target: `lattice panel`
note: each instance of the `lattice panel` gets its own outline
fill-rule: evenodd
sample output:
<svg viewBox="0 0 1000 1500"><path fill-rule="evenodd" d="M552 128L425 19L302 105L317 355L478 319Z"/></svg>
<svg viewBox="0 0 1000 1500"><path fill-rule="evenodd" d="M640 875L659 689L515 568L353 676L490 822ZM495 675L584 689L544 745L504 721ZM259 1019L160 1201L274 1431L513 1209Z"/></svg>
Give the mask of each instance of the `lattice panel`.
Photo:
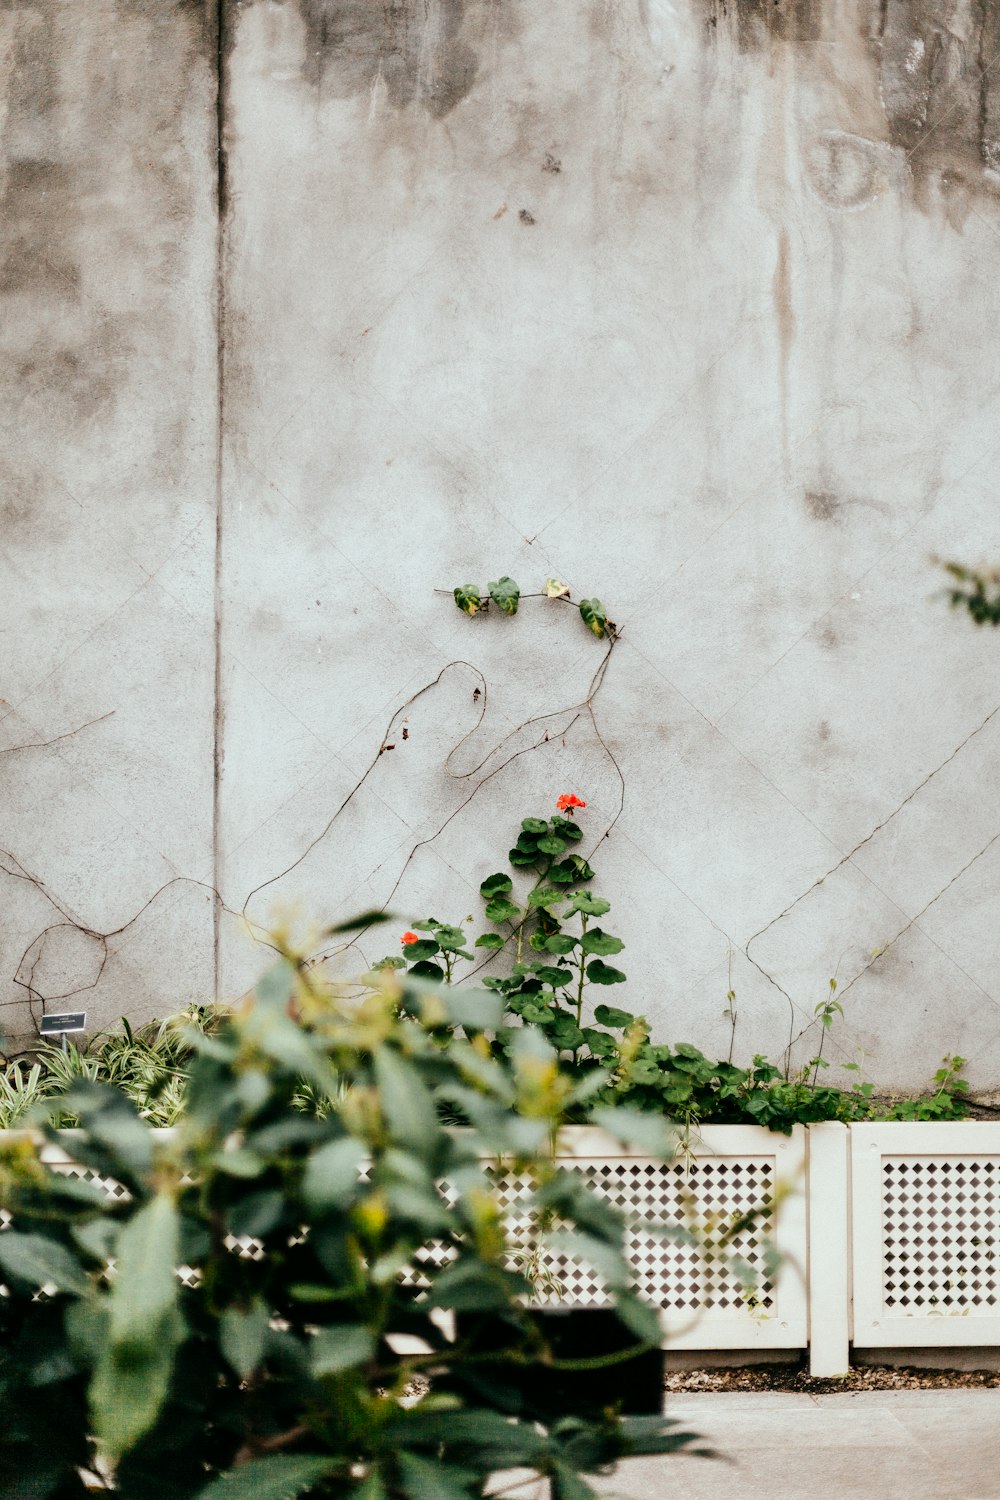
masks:
<svg viewBox="0 0 1000 1500"><path fill-rule="evenodd" d="M574 1164L594 1191L626 1215L626 1248L637 1291L654 1306L676 1315L710 1311L724 1315L768 1314L774 1307L775 1289L767 1273L765 1242L775 1229L768 1207L773 1191L773 1163L770 1159L718 1158L668 1163L622 1158ZM531 1179L511 1172L488 1169L503 1208L513 1251L507 1264L530 1275L538 1288L537 1301L545 1305L606 1306L610 1300L599 1275L590 1266L557 1252L536 1251L535 1226L525 1206L531 1192ZM405 1278L414 1285L427 1284L426 1270L442 1266L455 1252L440 1243L431 1243L415 1257L415 1268ZM652 1225L686 1228L697 1238L698 1245L687 1245L649 1232ZM754 1221L730 1235L734 1221L755 1213Z"/></svg>
<svg viewBox="0 0 1000 1500"><path fill-rule="evenodd" d="M773 1161L767 1158L719 1157L666 1163L624 1157L572 1163L594 1191L623 1213L627 1221L626 1250L638 1292L653 1305L676 1316L710 1311L717 1315L766 1315L775 1308L775 1291L766 1266L766 1242L775 1230L769 1207L774 1185ZM538 1289L536 1301L542 1305L605 1306L610 1300L599 1275L588 1265L555 1251L538 1250L535 1224L527 1207L532 1188L530 1177L490 1167L486 1169L497 1191L512 1247L508 1265L529 1275ZM455 1255L455 1248L433 1241L415 1255L413 1268L403 1273L404 1282L417 1286L428 1285L427 1272L441 1267ZM128 1199L127 1188L89 1168L67 1162L53 1164L55 1170L98 1185L110 1198ZM264 1248L258 1240L245 1236L227 1239L228 1246L241 1256L260 1260ZM653 1226L673 1226L690 1231L698 1243L691 1246L650 1232ZM185 1265L178 1272L185 1284L196 1285L201 1273ZM732 1224L748 1215L755 1217L733 1233ZM453 1197L447 1182L440 1189L447 1200Z"/></svg>
<svg viewBox="0 0 1000 1500"><path fill-rule="evenodd" d="M76 1178L84 1182L97 1187L109 1198L116 1201L128 1201L131 1196L127 1188L115 1179L99 1173L96 1169L82 1166L69 1162L52 1162L52 1170L62 1175Z"/></svg>
<svg viewBox="0 0 1000 1500"><path fill-rule="evenodd" d="M69 1162L50 1162L52 1170L63 1175L73 1177L98 1187L107 1197L116 1201L128 1201L131 1195L126 1187L115 1179L99 1173L96 1169ZM264 1246L260 1240L246 1235L237 1237L231 1235L226 1237L225 1243L228 1249L235 1251L242 1258L261 1260L264 1255ZM199 1269L181 1265L178 1269L178 1276L185 1285L195 1286L202 1280L202 1274ZM0 1233L13 1223L11 1215L5 1211L0 1211ZM0 1285L0 1293L6 1294L8 1290ZM40 1295L47 1294L44 1287Z"/></svg>
<svg viewBox="0 0 1000 1500"><path fill-rule="evenodd" d="M1000 1315L1000 1157L922 1159L910 1156L882 1158L882 1256L883 1302L886 1311L912 1317L941 1315Z"/></svg>

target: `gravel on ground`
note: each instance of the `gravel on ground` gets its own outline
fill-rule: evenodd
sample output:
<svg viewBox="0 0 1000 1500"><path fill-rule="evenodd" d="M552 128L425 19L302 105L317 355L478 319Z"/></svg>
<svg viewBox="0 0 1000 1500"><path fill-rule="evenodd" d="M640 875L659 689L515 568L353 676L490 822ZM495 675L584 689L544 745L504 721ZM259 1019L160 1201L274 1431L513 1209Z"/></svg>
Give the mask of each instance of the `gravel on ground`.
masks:
<svg viewBox="0 0 1000 1500"><path fill-rule="evenodd" d="M909 1389L1000 1388L1000 1371L934 1370L888 1366L855 1367L845 1376L833 1379L811 1378L799 1363L759 1365L754 1367L683 1370L668 1372L664 1385L668 1392L755 1391L789 1391L822 1394L840 1392Z"/></svg>

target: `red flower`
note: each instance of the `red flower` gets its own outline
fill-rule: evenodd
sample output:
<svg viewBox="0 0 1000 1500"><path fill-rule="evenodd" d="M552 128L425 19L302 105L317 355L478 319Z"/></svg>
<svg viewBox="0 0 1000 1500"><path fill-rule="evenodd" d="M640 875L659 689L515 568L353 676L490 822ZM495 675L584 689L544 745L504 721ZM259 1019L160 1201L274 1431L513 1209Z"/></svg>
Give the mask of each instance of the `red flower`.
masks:
<svg viewBox="0 0 1000 1500"><path fill-rule="evenodd" d="M408 931L403 934L400 942L404 945L414 944L420 940L418 934L412 931Z"/></svg>
<svg viewBox="0 0 1000 1500"><path fill-rule="evenodd" d="M559 811L566 812L573 816L573 808L585 808L587 803L574 795L576 794L563 794L557 800L556 805Z"/></svg>

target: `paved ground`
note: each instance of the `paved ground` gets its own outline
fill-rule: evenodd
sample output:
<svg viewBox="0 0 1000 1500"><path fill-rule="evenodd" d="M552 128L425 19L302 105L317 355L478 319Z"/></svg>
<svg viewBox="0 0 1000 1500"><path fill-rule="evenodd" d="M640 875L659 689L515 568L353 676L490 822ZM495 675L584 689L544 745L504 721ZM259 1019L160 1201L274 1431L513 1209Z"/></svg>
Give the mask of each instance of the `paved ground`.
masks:
<svg viewBox="0 0 1000 1500"><path fill-rule="evenodd" d="M684 1457L633 1461L599 1486L603 1495L640 1500L808 1500L1000 1500L1000 1390L910 1390L822 1395L782 1393L678 1393L669 1399L667 1411L704 1436L728 1459L716 1462Z"/></svg>

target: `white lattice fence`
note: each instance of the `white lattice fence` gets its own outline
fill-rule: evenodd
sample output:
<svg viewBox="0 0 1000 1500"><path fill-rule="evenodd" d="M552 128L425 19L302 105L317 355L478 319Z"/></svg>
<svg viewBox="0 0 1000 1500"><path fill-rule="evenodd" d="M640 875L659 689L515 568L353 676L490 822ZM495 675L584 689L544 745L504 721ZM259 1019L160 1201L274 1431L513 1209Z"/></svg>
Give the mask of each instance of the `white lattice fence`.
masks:
<svg viewBox="0 0 1000 1500"><path fill-rule="evenodd" d="M571 1126L560 1135L560 1164L581 1174L593 1191L621 1210L627 1221L626 1248L637 1291L660 1311L665 1337L673 1348L802 1348L806 1345L804 1185L804 1132L799 1128L790 1139L755 1127L705 1127L683 1154L668 1162L624 1152L620 1144L600 1130ZM506 1168L489 1168L512 1244L511 1268L529 1269L538 1288L536 1302L542 1306L574 1308L603 1307L610 1301L600 1276L591 1266L546 1247L525 1207L532 1180ZM407 1279L417 1286L426 1280L425 1270L441 1265L453 1252L432 1241L419 1255ZM666 1229L688 1230L698 1244L685 1243L656 1231ZM779 1216L771 1211L776 1192L788 1195Z"/></svg>
<svg viewBox="0 0 1000 1500"><path fill-rule="evenodd" d="M858 1347L1000 1346L1000 1124L979 1122L816 1125L785 1138L755 1127L705 1127L686 1152L668 1163L626 1151L601 1131L574 1127L561 1136L559 1159L627 1215L627 1252L639 1292L659 1309L666 1342L678 1349L809 1348L812 1374L833 1375L847 1371L851 1338ZM524 1208L529 1182L503 1166L490 1168L507 1220L514 1255L535 1275L541 1305L598 1308L608 1299L594 1270L551 1249L527 1266L538 1235ZM111 1196L127 1196L120 1185L72 1162L72 1133L67 1132L65 1149L46 1145L43 1155L57 1169L95 1183ZM421 1265L439 1264L448 1251L431 1243L416 1258L410 1281L421 1283ZM692 1230L698 1244L680 1242L656 1232L672 1225ZM230 1243L236 1254L258 1257L260 1243L245 1236ZM781 1261L775 1273L768 1251L772 1246ZM760 1211L773 1200L781 1205L776 1213ZM197 1273L180 1268L187 1281Z"/></svg>
<svg viewBox="0 0 1000 1500"><path fill-rule="evenodd" d="M42 1159L57 1172L98 1188L112 1201L127 1201L131 1195L123 1184L91 1167L82 1165L72 1159L71 1149L72 1131L66 1131L67 1147L50 1144L44 1145L41 1152ZM265 1252L262 1243L250 1236L227 1236L226 1245L240 1256L259 1260ZM189 1266L180 1266L177 1273L186 1285L196 1285L201 1278L201 1272ZM0 1230L9 1226L12 1217L4 1211L0 1211Z"/></svg>
<svg viewBox="0 0 1000 1500"><path fill-rule="evenodd" d="M805 1135L799 1128L790 1139L753 1127L705 1127L685 1153L669 1163L627 1152L604 1131L570 1127L560 1139L560 1163L584 1176L592 1188L624 1213L628 1223L626 1247L638 1291L660 1310L665 1337L674 1348L803 1348L806 1342L804 1183ZM531 1268L539 1289L537 1301L545 1306L600 1307L609 1301L600 1277L591 1267L553 1251L543 1253ZM528 1180L501 1166L490 1168L514 1247L513 1264L536 1243L536 1227L520 1209L531 1187ZM55 1169L95 1184L113 1198L128 1197L122 1185L72 1161L72 1134L67 1131L66 1148L46 1145L42 1155ZM432 1243L421 1252L408 1279L420 1284L422 1266L438 1265L450 1252ZM262 1252L259 1242L244 1236L231 1242L236 1254L258 1257ZM690 1229L698 1244L685 1243L656 1232L665 1228ZM770 1210L775 1193L787 1196L777 1217ZM191 1284L198 1274L183 1266L180 1274ZM772 1266L774 1251L781 1262L776 1274Z"/></svg>
<svg viewBox="0 0 1000 1500"><path fill-rule="evenodd" d="M976 1121L932 1124L909 1123L857 1126L851 1128L853 1256L853 1337L857 1347L1000 1345L1000 1124Z"/></svg>
<svg viewBox="0 0 1000 1500"><path fill-rule="evenodd" d="M628 1224L626 1246L638 1291L660 1311L665 1337L673 1348L803 1348L807 1343L805 1181L805 1131L799 1126L789 1138L756 1127L706 1126L690 1141L688 1150L668 1163L626 1152L604 1132L585 1128L566 1130L561 1138L561 1158L625 1214ZM595 1306L606 1300L602 1285L590 1268L558 1258L550 1270L560 1290L546 1293L546 1300L562 1306ZM685 1244L655 1232L669 1226L690 1230L698 1244ZM782 1203L777 1215L770 1208L776 1196Z"/></svg>

